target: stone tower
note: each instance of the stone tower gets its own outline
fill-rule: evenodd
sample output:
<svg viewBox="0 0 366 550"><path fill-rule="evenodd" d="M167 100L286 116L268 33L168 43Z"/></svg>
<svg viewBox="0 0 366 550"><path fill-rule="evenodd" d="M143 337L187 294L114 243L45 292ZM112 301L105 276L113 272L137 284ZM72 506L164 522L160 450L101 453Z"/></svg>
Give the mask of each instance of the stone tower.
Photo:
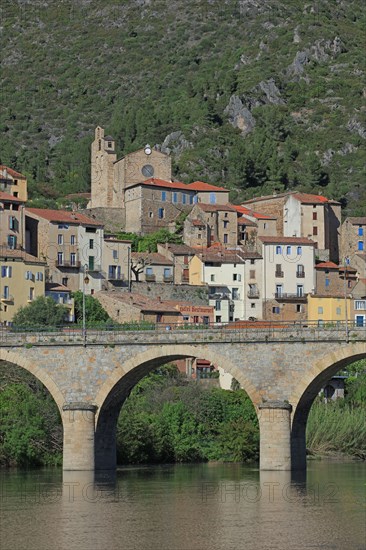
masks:
<svg viewBox="0 0 366 550"><path fill-rule="evenodd" d="M91 197L90 208L105 207L110 207L122 208L123 197L117 197L114 188L115 184L114 179L114 164L116 160L115 145L114 139L110 136L104 136L104 129L98 126L95 130L95 139L92 144L91 151Z"/></svg>

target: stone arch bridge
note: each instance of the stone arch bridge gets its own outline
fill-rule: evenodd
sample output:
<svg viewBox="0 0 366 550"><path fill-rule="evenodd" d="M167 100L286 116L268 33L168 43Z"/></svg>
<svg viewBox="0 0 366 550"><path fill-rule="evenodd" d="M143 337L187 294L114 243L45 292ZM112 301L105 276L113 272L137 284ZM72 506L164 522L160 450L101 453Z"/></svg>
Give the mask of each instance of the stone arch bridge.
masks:
<svg viewBox="0 0 366 550"><path fill-rule="evenodd" d="M230 372L247 392L257 411L260 429L260 468L266 470L306 469L305 431L308 414L312 403L324 383L347 364L366 356L366 327L343 328L303 327L294 325L283 329L273 326L262 328L211 328L194 330L98 331L89 330L87 335L78 330L64 330L59 332L15 333L4 331L0 334L0 359L16 364L30 372L46 386L56 402L62 417L64 435L63 470L115 469L116 465L116 425L121 406L136 383L153 369L165 363L186 357L204 358Z"/></svg>

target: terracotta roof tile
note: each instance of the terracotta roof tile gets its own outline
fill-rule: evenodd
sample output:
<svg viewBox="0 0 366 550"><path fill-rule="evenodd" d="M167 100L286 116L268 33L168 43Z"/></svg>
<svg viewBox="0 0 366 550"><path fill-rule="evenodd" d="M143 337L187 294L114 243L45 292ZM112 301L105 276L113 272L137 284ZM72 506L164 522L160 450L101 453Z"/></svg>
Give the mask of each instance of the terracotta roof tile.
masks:
<svg viewBox="0 0 366 550"><path fill-rule="evenodd" d="M222 187L217 186L200 181L196 181L187 185L188 188L192 190L201 191L213 191L228 192L228 190Z"/></svg>
<svg viewBox="0 0 366 550"><path fill-rule="evenodd" d="M246 215L249 215L257 219L278 219L274 216L272 216L265 214L263 214L256 212L241 205L231 205L232 207L236 209L238 213Z"/></svg>
<svg viewBox="0 0 366 550"><path fill-rule="evenodd" d="M258 240L259 238L263 243L268 244L295 244L302 245L300 244L314 246L315 244L314 242L309 239L301 237L296 237L274 236L258 236Z"/></svg>
<svg viewBox="0 0 366 550"><path fill-rule="evenodd" d="M326 262L322 262L315 265L315 268L318 269L338 269L338 265L333 262L328 261Z"/></svg>
<svg viewBox="0 0 366 550"><path fill-rule="evenodd" d="M26 177L20 173L4 165L0 165L0 172L2 172L1 176L2 174L4 178L5 176L5 172L6 172L11 176L14 178L22 179L26 179Z"/></svg>
<svg viewBox="0 0 366 550"><path fill-rule="evenodd" d="M83 214L76 212L61 210L41 209L28 207L30 208L26 208L26 213L33 214L37 216L52 222L65 223L80 225L91 225L101 227L103 227L103 223L95 220Z"/></svg>
<svg viewBox="0 0 366 550"><path fill-rule="evenodd" d="M0 191L0 200L3 201L10 202L23 203L26 202L10 194Z"/></svg>
<svg viewBox="0 0 366 550"><path fill-rule="evenodd" d="M166 188L173 189L177 189L187 191L189 191L188 186L185 184L181 182L171 182L157 178L150 178L134 185L153 185L153 186Z"/></svg>

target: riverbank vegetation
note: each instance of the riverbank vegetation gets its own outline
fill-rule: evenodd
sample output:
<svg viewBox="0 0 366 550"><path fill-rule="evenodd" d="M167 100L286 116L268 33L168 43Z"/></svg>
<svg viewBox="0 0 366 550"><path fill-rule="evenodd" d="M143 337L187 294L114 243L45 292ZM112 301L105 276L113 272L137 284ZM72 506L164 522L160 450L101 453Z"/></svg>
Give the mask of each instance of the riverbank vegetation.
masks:
<svg viewBox="0 0 366 550"><path fill-rule="evenodd" d="M244 390L228 391L213 386L214 381L208 381L207 385L187 380L172 364L155 370L137 384L122 407L117 426L117 455L119 464L134 464L215 461L230 461L241 462L259 460L259 429L254 407ZM12 364L0 361L0 465L26 467L50 465L60 465L62 460L62 428L60 416L55 403L45 388L31 374ZM365 361L361 361L354 367L348 367L351 375L346 382L346 398L327 403L319 396L310 411L307 428L307 446L310 454L319 456L341 454L366 459L366 386Z"/></svg>

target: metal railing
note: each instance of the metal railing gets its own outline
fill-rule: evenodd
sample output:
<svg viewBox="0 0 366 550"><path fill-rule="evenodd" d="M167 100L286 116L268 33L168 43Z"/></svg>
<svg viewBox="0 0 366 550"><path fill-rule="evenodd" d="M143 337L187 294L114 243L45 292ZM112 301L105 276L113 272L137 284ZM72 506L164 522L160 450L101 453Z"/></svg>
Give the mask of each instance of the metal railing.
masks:
<svg viewBox="0 0 366 550"><path fill-rule="evenodd" d="M82 327L78 325L69 325L60 327L42 328L0 327L0 346L14 346L31 347L41 345L53 346L82 345L140 344L147 343L153 344L160 343L211 343L244 342L242 343L276 341L284 342L343 341L366 341L366 323L362 326L354 322L312 321L263 321L238 321L227 323L152 323L146 322L140 323L126 323L122 325L101 327L86 327L84 335Z"/></svg>

